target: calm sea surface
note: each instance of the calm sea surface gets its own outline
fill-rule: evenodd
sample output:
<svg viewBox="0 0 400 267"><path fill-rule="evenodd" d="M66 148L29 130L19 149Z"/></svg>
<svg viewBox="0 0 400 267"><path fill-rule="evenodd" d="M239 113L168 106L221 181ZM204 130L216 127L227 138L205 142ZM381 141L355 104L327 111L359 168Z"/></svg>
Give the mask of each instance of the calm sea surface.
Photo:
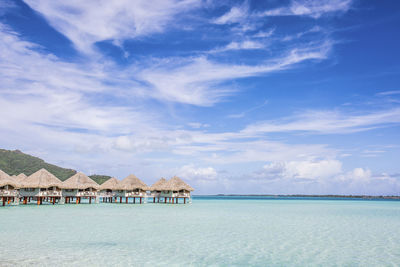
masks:
<svg viewBox="0 0 400 267"><path fill-rule="evenodd" d="M195 197L191 205L139 204L56 205L0 207L0 266L30 265L45 266L118 266L131 265L135 266L170 265L215 266L400 266L400 201L343 200L321 199L282 199L239 197Z"/></svg>

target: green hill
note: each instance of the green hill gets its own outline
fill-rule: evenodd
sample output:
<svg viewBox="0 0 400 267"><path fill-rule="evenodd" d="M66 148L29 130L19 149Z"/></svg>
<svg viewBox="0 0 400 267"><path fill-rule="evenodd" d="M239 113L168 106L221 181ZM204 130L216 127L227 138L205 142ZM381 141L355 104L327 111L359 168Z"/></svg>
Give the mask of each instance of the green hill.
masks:
<svg viewBox="0 0 400 267"><path fill-rule="evenodd" d="M17 175L21 173L24 173L29 176L42 168L44 168L57 177L63 181L75 174L77 170L63 168L52 164L47 163L43 160L37 157L32 156L24 153L18 150L10 150L0 149L0 169L10 175ZM92 175L88 177L90 177L99 184L101 184L110 178L110 176L100 175Z"/></svg>
<svg viewBox="0 0 400 267"><path fill-rule="evenodd" d="M96 175L90 175L89 177L95 181L100 185L106 181L111 178L111 176L103 175L98 175L94 174Z"/></svg>

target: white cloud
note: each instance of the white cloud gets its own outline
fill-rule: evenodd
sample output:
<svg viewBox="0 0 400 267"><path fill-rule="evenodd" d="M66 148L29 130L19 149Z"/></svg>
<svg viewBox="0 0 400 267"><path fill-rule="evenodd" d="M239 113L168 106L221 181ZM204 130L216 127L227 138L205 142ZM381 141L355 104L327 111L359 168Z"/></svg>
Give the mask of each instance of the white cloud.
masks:
<svg viewBox="0 0 400 267"><path fill-rule="evenodd" d="M299 161L277 162L272 162L263 166L263 170L255 174L258 178L276 179L324 179L332 177L342 172L342 163L337 160L317 160L315 161Z"/></svg>
<svg viewBox="0 0 400 267"><path fill-rule="evenodd" d="M205 124L197 122L191 122L186 125L190 126L192 128L197 129L202 128L206 128L211 126L209 124Z"/></svg>
<svg viewBox="0 0 400 267"><path fill-rule="evenodd" d="M273 35L276 29L277 28L273 28L267 31L260 31L257 33L253 35L253 37L258 38L267 38Z"/></svg>
<svg viewBox="0 0 400 267"><path fill-rule="evenodd" d="M387 91L378 93L377 95L380 96L385 96L398 95L400 94L400 90L393 90L391 91Z"/></svg>
<svg viewBox="0 0 400 267"><path fill-rule="evenodd" d="M397 195L400 188L400 180L392 175L384 174L373 175L371 169L358 167L348 171L343 171L341 161L333 159L324 159L326 160L303 161L270 162L261 169L250 174L243 175L238 181L242 184L252 184L251 190L261 193L278 194L314 194L362 195Z"/></svg>
<svg viewBox="0 0 400 267"><path fill-rule="evenodd" d="M309 16L314 18L318 18L326 14L335 13L342 13L347 12L350 8L353 0L293 0L290 5L286 7L282 7L266 11L260 15L265 16Z"/></svg>
<svg viewBox="0 0 400 267"><path fill-rule="evenodd" d="M332 43L328 41L301 48L295 48L285 53L280 57L273 58L262 64L256 65L240 65L224 64L211 61L204 57L198 57L187 60L177 60L170 62L161 63L157 66L145 69L138 73L137 77L151 85L155 91L153 97L163 100L178 102L202 106L211 106L234 91L230 88L222 87L219 85L223 82L241 78L251 77L263 75L267 73L284 70L292 67L296 64L309 60L321 60L327 57L331 49Z"/></svg>
<svg viewBox="0 0 400 267"><path fill-rule="evenodd" d="M217 177L217 171L212 167L196 167L192 164L190 164L182 167L177 171L179 176L185 179L189 180L212 181L216 179Z"/></svg>
<svg viewBox="0 0 400 267"><path fill-rule="evenodd" d="M244 5L232 7L229 11L214 20L213 19L213 23L218 24L224 24L239 23L245 21L248 16L248 7L247 3L242 4Z"/></svg>
<svg viewBox="0 0 400 267"><path fill-rule="evenodd" d="M391 125L400 123L400 108L394 108L392 109L388 109L355 115L350 114L337 111L310 111L294 116L277 120L258 123L250 125L243 130L243 133L252 134L257 134L279 132L294 132L298 131L327 134L342 133L350 133L364 131L376 128L386 127Z"/></svg>
<svg viewBox="0 0 400 267"><path fill-rule="evenodd" d="M93 44L100 41L109 40L114 40L121 41L151 34L163 32L168 24L169 28L177 16L177 15L198 7L201 1L196 0L186 0L182 1L172 0L159 0L153 1L139 0L131 1L127 0L113 1L104 0L100 1L81 1L77 0L65 1L24 0L30 7L43 15L50 25L63 34L72 41L78 50L87 53L93 52Z"/></svg>

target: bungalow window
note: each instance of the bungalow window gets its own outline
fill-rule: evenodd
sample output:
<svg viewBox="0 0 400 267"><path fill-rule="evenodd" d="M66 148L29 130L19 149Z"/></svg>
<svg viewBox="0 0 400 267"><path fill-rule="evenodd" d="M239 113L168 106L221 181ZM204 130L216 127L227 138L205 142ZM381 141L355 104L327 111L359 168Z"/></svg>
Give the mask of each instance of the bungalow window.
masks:
<svg viewBox="0 0 400 267"><path fill-rule="evenodd" d="M73 192L75 190L71 189L65 189L66 192Z"/></svg>
<svg viewBox="0 0 400 267"><path fill-rule="evenodd" d="M33 188L25 188L24 191L28 192L32 192L36 190Z"/></svg>

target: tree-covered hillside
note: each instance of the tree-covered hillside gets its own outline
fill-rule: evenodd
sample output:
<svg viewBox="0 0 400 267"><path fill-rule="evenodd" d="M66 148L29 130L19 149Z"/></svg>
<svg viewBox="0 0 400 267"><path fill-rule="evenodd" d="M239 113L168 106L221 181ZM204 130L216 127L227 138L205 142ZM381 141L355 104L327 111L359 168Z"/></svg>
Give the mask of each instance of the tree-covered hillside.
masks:
<svg viewBox="0 0 400 267"><path fill-rule="evenodd" d="M32 156L24 153L18 150L10 150L0 149L0 169L10 175L17 175L21 173L24 173L29 176L42 168L44 168L57 177L63 181L75 174L76 170L63 168L52 164L47 163L43 160L37 157ZM110 176L98 175L92 175L91 178L100 184L104 182L110 178Z"/></svg>

